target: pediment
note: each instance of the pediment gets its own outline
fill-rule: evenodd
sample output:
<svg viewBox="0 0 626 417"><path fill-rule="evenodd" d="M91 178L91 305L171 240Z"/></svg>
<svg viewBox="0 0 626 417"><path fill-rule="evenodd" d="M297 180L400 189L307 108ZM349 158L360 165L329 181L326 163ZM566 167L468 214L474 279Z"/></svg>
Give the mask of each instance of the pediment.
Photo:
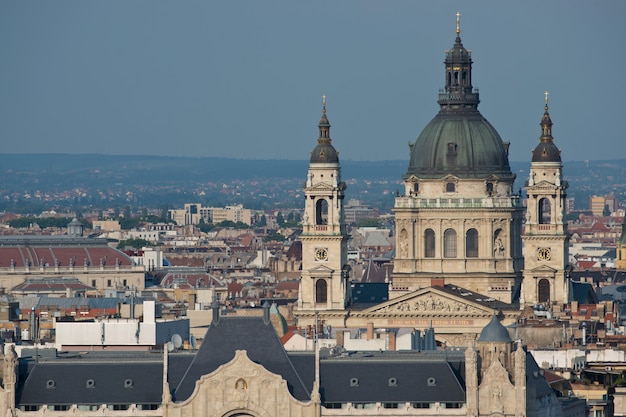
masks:
<svg viewBox="0 0 626 417"><path fill-rule="evenodd" d="M315 190L332 190L336 187L331 184L324 182L317 182L310 187L310 189Z"/></svg>
<svg viewBox="0 0 626 417"><path fill-rule="evenodd" d="M549 274L553 274L552 275L556 274L557 270L547 265L541 265L537 267L529 270L533 273Z"/></svg>
<svg viewBox="0 0 626 417"><path fill-rule="evenodd" d="M554 189L556 188L555 184L546 180L542 180L537 182L536 182L534 186L535 188L546 189Z"/></svg>
<svg viewBox="0 0 626 417"><path fill-rule="evenodd" d="M335 270L324 265L319 265L315 267L308 270L311 275L327 275L332 274Z"/></svg>
<svg viewBox="0 0 626 417"><path fill-rule="evenodd" d="M363 311L363 313L384 314L398 314L441 315L488 315L493 314L493 309L480 304L471 299L466 298L461 295L457 296L433 287L421 289L413 292L377 305Z"/></svg>

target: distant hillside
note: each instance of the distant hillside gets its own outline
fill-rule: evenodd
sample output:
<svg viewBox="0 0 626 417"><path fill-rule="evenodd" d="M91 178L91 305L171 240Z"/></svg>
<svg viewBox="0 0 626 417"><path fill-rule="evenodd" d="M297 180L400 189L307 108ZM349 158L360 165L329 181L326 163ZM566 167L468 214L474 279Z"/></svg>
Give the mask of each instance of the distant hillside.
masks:
<svg viewBox="0 0 626 417"><path fill-rule="evenodd" d="M99 208L129 205L136 207L180 206L186 202L197 202L216 205L241 203L251 208L297 207L301 205L300 197L308 166L308 160L257 160L204 157L200 158L135 155L63 154L0 154L0 210L25 211L66 207ZM402 176L408 168L408 160L378 161L361 161L341 160L343 179L348 183L347 198L356 198L382 210L392 209L394 192L402 189ZM568 196L575 198L577 208L586 208L589 195L614 192L619 201L626 201L626 159L607 161L573 161L564 163L564 176L569 183ZM530 162L511 162L511 169L517 176L515 192L522 187L527 178Z"/></svg>

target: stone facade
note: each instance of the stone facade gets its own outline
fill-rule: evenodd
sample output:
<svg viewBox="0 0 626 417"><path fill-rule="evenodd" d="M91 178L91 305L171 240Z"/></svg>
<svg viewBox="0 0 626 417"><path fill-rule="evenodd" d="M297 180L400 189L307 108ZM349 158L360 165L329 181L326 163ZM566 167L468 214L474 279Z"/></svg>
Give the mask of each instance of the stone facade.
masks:
<svg viewBox="0 0 626 417"><path fill-rule="evenodd" d="M539 144L534 151L528 180L525 186L528 195L525 227L523 236L524 248L524 264L522 293L520 301L522 305L533 305L539 303L561 306L569 302L569 286L566 270L569 259L568 249L569 243L564 217L567 183L563 178L560 154L553 141L551 128L552 124L548 111L547 94L546 103L541 125L542 133Z"/></svg>

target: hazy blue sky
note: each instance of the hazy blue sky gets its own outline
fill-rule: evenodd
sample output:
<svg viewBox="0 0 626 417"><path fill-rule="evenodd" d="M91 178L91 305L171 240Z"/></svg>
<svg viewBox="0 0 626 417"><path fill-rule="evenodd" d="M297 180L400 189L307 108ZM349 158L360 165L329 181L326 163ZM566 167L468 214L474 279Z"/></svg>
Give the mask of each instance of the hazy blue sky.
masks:
<svg viewBox="0 0 626 417"><path fill-rule="evenodd" d="M626 52L625 45L626 0L442 1L393 0L271 1L15 1L1 0L0 9L0 153L82 153L306 159L316 143L322 95L327 95L332 140L342 159L363 160L409 159L408 145L438 111L437 94L444 82L443 53L454 44L455 12L461 11L461 38L474 59L473 85L481 90L481 113L492 123L505 141L511 141L510 160L527 161L539 137L545 90L549 90L554 136L565 160L626 158Z"/></svg>

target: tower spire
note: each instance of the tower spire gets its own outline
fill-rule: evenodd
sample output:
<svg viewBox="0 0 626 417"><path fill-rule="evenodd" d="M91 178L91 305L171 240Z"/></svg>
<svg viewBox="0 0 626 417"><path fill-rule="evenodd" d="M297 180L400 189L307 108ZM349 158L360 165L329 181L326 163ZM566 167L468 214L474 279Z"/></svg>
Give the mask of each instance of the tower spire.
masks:
<svg viewBox="0 0 626 417"><path fill-rule="evenodd" d="M322 95L322 115L318 127L319 127L319 131L318 144L330 144L331 142L329 131L330 129L330 125L326 113L326 95Z"/></svg>
<svg viewBox="0 0 626 417"><path fill-rule="evenodd" d="M541 121L541 126L542 134L540 138L540 142L553 142L552 132L551 134L552 122L549 113L548 101L549 91L544 91L545 99L544 114Z"/></svg>
<svg viewBox="0 0 626 417"><path fill-rule="evenodd" d="M457 11L456 16L456 33L457 37L460 37L460 16L461 16L460 12Z"/></svg>

